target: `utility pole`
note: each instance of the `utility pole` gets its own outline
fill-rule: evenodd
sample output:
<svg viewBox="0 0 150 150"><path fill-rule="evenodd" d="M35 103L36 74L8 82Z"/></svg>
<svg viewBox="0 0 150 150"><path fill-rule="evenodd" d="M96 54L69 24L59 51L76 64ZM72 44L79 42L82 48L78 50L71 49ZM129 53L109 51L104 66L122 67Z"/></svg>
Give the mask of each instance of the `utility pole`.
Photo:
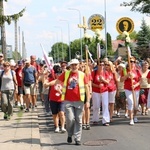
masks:
<svg viewBox="0 0 150 150"><path fill-rule="evenodd" d="M20 32L20 25L18 28L19 35L18 33L19 37L19 50L20 56L22 56L21 51L21 45Z"/></svg>
<svg viewBox="0 0 150 150"><path fill-rule="evenodd" d="M17 26L17 20L14 21L15 25L15 51L16 57L15 55L16 62L18 59L18 39Z"/></svg>

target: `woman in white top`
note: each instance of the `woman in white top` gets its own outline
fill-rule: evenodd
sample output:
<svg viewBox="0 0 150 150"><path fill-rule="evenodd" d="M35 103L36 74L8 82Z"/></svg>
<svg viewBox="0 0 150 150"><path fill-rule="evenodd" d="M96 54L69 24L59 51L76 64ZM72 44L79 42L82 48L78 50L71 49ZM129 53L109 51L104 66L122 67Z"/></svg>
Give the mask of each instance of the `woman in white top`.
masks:
<svg viewBox="0 0 150 150"><path fill-rule="evenodd" d="M148 91L150 87L150 84L148 84L147 77L149 71L148 67L149 69L149 65L147 61L144 61L142 64L141 74L142 74L140 86L141 90L140 91L139 103L141 106L142 111L142 115L148 115L147 100L148 95ZM145 108L146 106L146 110Z"/></svg>
<svg viewBox="0 0 150 150"><path fill-rule="evenodd" d="M15 89L17 94L17 88L18 88L17 84L16 75L14 71L10 69L10 63L6 61L6 63L5 61L3 65L4 67L4 72L3 70L0 74L1 80L1 86L0 90L1 94L2 106L2 110L4 113L4 119L5 119L9 120L11 115L12 115L13 111L13 103L14 93Z"/></svg>

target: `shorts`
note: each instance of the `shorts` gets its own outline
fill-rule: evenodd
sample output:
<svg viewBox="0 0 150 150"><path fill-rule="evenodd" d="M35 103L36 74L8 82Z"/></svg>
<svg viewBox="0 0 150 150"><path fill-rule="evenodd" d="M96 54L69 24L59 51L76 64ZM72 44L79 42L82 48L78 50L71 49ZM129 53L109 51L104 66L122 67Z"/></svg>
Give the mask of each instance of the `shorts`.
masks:
<svg viewBox="0 0 150 150"><path fill-rule="evenodd" d="M29 86L30 87L24 86L24 89L25 95L28 94L32 95L36 95L37 91L36 88L37 90L36 84L34 83Z"/></svg>
<svg viewBox="0 0 150 150"><path fill-rule="evenodd" d="M62 111L64 112L65 110L65 106L64 102L58 102L50 100L50 105L53 116L54 115L58 114L61 110Z"/></svg>
<svg viewBox="0 0 150 150"><path fill-rule="evenodd" d="M116 89L115 91L109 92L108 93L108 102L111 103L115 103Z"/></svg>
<svg viewBox="0 0 150 150"><path fill-rule="evenodd" d="M38 83L39 93L41 94L43 90L43 85L42 81L39 81Z"/></svg>
<svg viewBox="0 0 150 150"><path fill-rule="evenodd" d="M24 88L23 90L22 86L18 86L18 95L22 95L21 94L25 95Z"/></svg>

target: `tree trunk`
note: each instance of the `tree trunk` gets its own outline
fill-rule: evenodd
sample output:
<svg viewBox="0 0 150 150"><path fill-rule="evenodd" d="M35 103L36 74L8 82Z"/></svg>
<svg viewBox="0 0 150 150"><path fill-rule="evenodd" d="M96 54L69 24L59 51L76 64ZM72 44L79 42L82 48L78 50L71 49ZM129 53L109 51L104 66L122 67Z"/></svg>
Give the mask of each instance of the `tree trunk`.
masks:
<svg viewBox="0 0 150 150"><path fill-rule="evenodd" d="M1 40L2 52L4 56L5 61L7 59L6 48L6 40L5 27L5 23L3 24L1 24ZM4 14L3 0L0 0L0 16L3 16Z"/></svg>

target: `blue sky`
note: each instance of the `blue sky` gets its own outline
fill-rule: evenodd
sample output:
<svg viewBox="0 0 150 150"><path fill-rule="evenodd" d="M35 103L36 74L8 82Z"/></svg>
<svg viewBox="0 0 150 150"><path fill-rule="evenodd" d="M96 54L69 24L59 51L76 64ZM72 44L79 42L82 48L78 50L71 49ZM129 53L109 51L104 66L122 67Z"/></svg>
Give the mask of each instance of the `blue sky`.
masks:
<svg viewBox="0 0 150 150"><path fill-rule="evenodd" d="M27 53L28 58L31 55L36 54L36 56L42 58L42 51L40 43L44 46L46 52L50 51L51 47L54 43L63 41L63 42L68 44L68 26L67 22L68 21L70 27L70 41L80 38L80 30L77 25L79 22L79 12L74 10L70 10L67 8L74 8L79 10L81 14L81 17L85 16L87 21L91 15L95 14L99 14L104 16L104 0L46 0L8 0L8 3L4 2L4 7L5 14L9 15L16 13L20 11L26 7L26 10L23 17L19 19L18 24L20 27L20 31L25 33L24 34L25 41L26 45ZM127 17L131 18L134 22L135 27L134 30L139 31L140 29L141 21L144 16L146 23L150 25L150 18L145 15L141 14L137 12L131 12L129 8L124 7L120 7L120 3L126 0L123 0L110 0L106 0L106 10L107 22L106 24L107 28L107 32L111 34L113 40L119 34L116 29L116 24L119 19L123 17ZM11 25L6 25L6 36L7 44L12 45L14 51L15 40L14 42L14 25L13 21ZM101 36L105 39L105 32L104 28L101 32ZM86 31L93 36L95 35L91 30ZM62 19L67 21L60 21ZM61 35L61 29L62 31L62 38ZM83 35L83 29L82 31L82 37ZM127 0L125 1L131 1Z"/></svg>

